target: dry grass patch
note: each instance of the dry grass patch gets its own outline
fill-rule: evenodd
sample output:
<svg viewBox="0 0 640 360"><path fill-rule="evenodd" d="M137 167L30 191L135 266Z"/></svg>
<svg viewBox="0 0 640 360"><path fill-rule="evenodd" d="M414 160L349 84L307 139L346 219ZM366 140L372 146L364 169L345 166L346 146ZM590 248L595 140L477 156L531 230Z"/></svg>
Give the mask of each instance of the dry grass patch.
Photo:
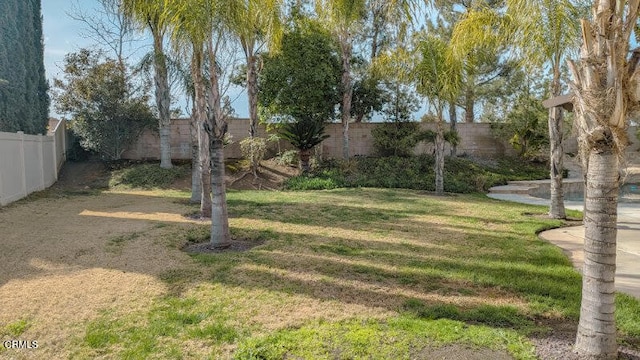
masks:
<svg viewBox="0 0 640 360"><path fill-rule="evenodd" d="M529 359L531 347L525 338L541 319L576 320L578 310L580 279L560 250L538 239L534 231L560 222L523 215L539 209L489 200L479 196L452 196L437 198L412 191L361 189L314 192L284 192L230 191L228 197L232 236L258 246L247 251L212 254L188 254L181 250L185 244L203 242L208 238L208 225L182 216L195 208L184 201L189 194L177 191L123 191L64 198L42 198L0 211L3 237L0 255L0 320L23 338L39 340L39 358L239 358L262 349L290 349L289 356L327 356L322 353L298 353L292 341L310 341L309 336L325 337L336 346L328 350L365 357L378 349L376 339L395 334L383 347L388 350L396 346L433 353L443 345L453 343L509 352L513 356ZM6 350L0 356L27 358L35 353ZM2 337L11 336L5 328Z"/></svg>

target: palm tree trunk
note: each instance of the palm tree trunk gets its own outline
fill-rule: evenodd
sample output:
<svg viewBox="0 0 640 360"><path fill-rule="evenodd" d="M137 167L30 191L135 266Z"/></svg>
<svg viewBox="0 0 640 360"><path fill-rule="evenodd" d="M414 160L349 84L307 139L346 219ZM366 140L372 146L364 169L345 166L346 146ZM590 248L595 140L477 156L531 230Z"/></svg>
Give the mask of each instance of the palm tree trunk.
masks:
<svg viewBox="0 0 640 360"><path fill-rule="evenodd" d="M231 240L229 228L227 206L225 184L225 169L223 147L223 140L216 137L211 137L210 143L211 159L211 172L210 181L213 200L211 206L211 232L210 243L213 248L225 248L230 246Z"/></svg>
<svg viewBox="0 0 640 360"><path fill-rule="evenodd" d="M154 74L156 104L158 109L159 121L160 147L160 167L167 169L172 167L171 158L171 146L170 137L171 133L170 122L170 96L167 71L167 66L163 48L163 36L157 30L153 32L154 48L154 62L155 76Z"/></svg>
<svg viewBox="0 0 640 360"><path fill-rule="evenodd" d="M249 107L249 134L252 138L256 136L256 128L258 121L258 90L257 77L256 60L256 56L250 53L247 57L247 91Z"/></svg>
<svg viewBox="0 0 640 360"><path fill-rule="evenodd" d="M475 111L474 107L475 103L475 95L473 85L471 82L467 87L465 94L465 123L473 123L475 116Z"/></svg>
<svg viewBox="0 0 640 360"><path fill-rule="evenodd" d="M443 123L442 118L442 109L439 112L439 118L437 122L437 126L435 144L435 185L436 195L444 195L444 147L445 147Z"/></svg>
<svg viewBox="0 0 640 360"><path fill-rule="evenodd" d="M563 109L560 107L554 107L549 109L549 121L548 119L550 146L550 177L551 181L550 194L550 204L549 217L556 219L566 219L564 203L563 184L563 152L562 135Z"/></svg>
<svg viewBox="0 0 640 360"><path fill-rule="evenodd" d="M195 104L194 104L190 121L191 152L192 177L191 186L191 197L190 202L194 204L199 204L201 200L201 177L199 159L199 144L198 127L196 117L196 113Z"/></svg>
<svg viewBox="0 0 640 360"><path fill-rule="evenodd" d="M343 65L341 82L343 91L342 104L342 114L343 136L343 158L348 159L350 155L349 152L349 124L351 116L351 106L353 89L350 71L351 46L344 38L341 42L342 56L342 67Z"/></svg>
<svg viewBox="0 0 640 360"><path fill-rule="evenodd" d="M579 325L576 340L575 349L583 359L617 359L616 329L614 316L615 308L615 286L617 219L617 205L619 189L618 157L610 145L600 149L592 149L589 155L587 174L585 208L585 241L584 250L585 256L583 278L582 300Z"/></svg>
<svg viewBox="0 0 640 360"><path fill-rule="evenodd" d="M450 131L454 133L458 132L457 131L457 115L455 106L456 106L454 102L453 101L449 103L449 109L450 127ZM457 154L457 146L454 142L451 145L451 151L450 155L452 156L456 156Z"/></svg>
<svg viewBox="0 0 640 360"><path fill-rule="evenodd" d="M194 87L196 107L196 120L198 139L199 168L201 189L200 198L200 208L201 216L205 218L211 217L211 187L210 176L211 172L210 161L209 141L207 132L205 131L206 115L206 89L202 73L202 63L203 55L202 51L194 51L192 63L192 75L194 83Z"/></svg>
<svg viewBox="0 0 640 360"><path fill-rule="evenodd" d="M310 148L305 150L299 150L299 153L300 167L303 174L308 174L310 171L310 160L311 152Z"/></svg>

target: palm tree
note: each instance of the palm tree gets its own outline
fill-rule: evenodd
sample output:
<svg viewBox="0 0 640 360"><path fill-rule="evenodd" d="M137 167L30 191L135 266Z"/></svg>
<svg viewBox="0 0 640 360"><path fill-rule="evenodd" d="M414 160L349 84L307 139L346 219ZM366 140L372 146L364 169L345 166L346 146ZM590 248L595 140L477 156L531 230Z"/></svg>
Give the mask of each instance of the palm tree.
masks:
<svg viewBox="0 0 640 360"><path fill-rule="evenodd" d="M504 16L497 10L489 8L469 11L456 26L452 42L459 52L466 54L479 43L498 45L505 42L514 45L525 66L535 66L548 65L552 73L550 92L552 97L560 95L562 90L561 77L561 67L568 55L568 51L576 42L579 32L577 19L579 12L571 0L506 0L507 9ZM558 108L551 108L549 114L550 157L551 161L550 172L551 182L551 202L549 214L551 218L565 218L562 183L563 156L562 137L562 110Z"/></svg>
<svg viewBox="0 0 640 360"><path fill-rule="evenodd" d="M244 53L246 64L246 81L249 109L249 137L255 137L258 118L258 55L267 43L273 49L277 46L282 35L283 27L281 21L280 11L282 6L281 0L244 0L242 1L230 1L225 3L230 7L229 11L230 17L227 25L232 33L239 41Z"/></svg>
<svg viewBox="0 0 640 360"><path fill-rule="evenodd" d="M625 1L595 0L593 6L593 17L591 21L581 20L583 36L579 60L568 62L573 78L571 85L574 94L573 100L579 134L580 151L586 173L584 266L581 310L575 349L583 359L616 359L617 353L615 316L615 284L617 220L617 201L619 193L619 159L623 154L628 141L625 129L628 124L628 114L638 110L639 100L638 86L640 79L640 50L636 49L628 57L630 36L635 31L640 4L639 0Z"/></svg>
<svg viewBox="0 0 640 360"><path fill-rule="evenodd" d="M198 127L199 148L203 195L201 203L202 216L210 215L211 219L211 234L210 243L212 247L221 248L228 247L231 242L229 230L225 185L224 181L225 173L223 142L227 129L227 118L221 106L219 74L216 58L224 32L225 21L228 21L218 2L210 0L166 0L167 8L174 33L174 38L190 44L191 50L191 71L194 84L195 102L195 110ZM205 79L205 62L209 69L207 79Z"/></svg>
<svg viewBox="0 0 640 360"><path fill-rule="evenodd" d="M280 130L281 138L288 140L299 152L300 167L304 175L307 174L310 170L309 162L312 149L330 136L325 134L324 134L326 123L322 120L315 119L311 117L306 117L285 123Z"/></svg>
<svg viewBox="0 0 640 360"><path fill-rule="evenodd" d="M444 195L444 148L445 144L444 121L444 108L458 97L462 82L462 62L454 56L445 41L433 35L427 35L420 39L418 45L418 60L411 76L415 79L417 92L430 99L436 112L435 163L435 181L436 195Z"/></svg>
<svg viewBox="0 0 640 360"><path fill-rule="evenodd" d="M167 29L166 19L164 15L164 2L152 0L122 0L122 10L127 18L132 19L144 27L148 28L152 35L154 47L154 65L155 73L154 77L155 87L155 95L159 118L160 148L161 168L172 168L171 157L171 147L170 138L171 134L170 121L170 88L168 78L167 64L163 47L165 34Z"/></svg>

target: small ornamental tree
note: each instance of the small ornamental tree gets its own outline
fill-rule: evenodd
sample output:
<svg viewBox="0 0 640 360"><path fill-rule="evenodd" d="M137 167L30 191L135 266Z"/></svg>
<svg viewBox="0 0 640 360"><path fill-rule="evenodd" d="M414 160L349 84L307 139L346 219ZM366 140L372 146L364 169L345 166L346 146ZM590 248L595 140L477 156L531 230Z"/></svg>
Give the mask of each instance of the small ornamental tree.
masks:
<svg viewBox="0 0 640 360"><path fill-rule="evenodd" d="M325 123L335 118L335 110L339 102L340 66L335 44L329 35L318 23L308 19L297 18L292 28L283 35L281 50L276 54L267 54L264 59L264 65L259 78L259 99L263 114L272 122L281 123L280 135L288 140L299 150L302 170L308 172L311 149L327 137L324 133Z"/></svg>
<svg viewBox="0 0 640 360"><path fill-rule="evenodd" d="M64 80L54 79L56 107L57 111L70 116L72 130L80 139L82 148L99 153L104 160L118 160L126 149L137 139L144 129L152 127L157 120L148 104L148 97L144 92L135 88L127 74L115 60L101 59L99 55L88 50L80 50L79 52L69 54L65 57Z"/></svg>

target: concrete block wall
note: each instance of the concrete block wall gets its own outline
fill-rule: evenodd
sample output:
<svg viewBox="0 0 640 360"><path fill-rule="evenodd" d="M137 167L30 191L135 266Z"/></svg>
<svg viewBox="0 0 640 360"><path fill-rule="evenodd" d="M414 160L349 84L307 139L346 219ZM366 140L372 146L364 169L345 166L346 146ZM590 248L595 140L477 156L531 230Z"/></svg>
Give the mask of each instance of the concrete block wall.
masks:
<svg viewBox="0 0 640 360"><path fill-rule="evenodd" d="M506 139L498 139L491 133L491 125L487 123L458 123L457 128L461 141L457 148L457 154L485 158L496 158L516 155L515 151ZM351 123L349 127L350 156L367 155L374 155L373 138L370 131L380 123ZM191 155L190 145L191 141L189 119L173 119L172 124L172 155L174 159L189 160ZM147 131L141 137L138 142L123 154L123 159L154 160L159 159L159 135L153 131ZM338 123L327 124L326 133L331 136L320 145L319 152L326 158L341 158L343 142L342 135L342 124ZM229 124L229 132L233 142L225 148L225 157L230 158L242 158L239 142L248 135L248 119L233 119ZM627 150L629 155L636 157L640 148L640 142L635 135L637 127L629 127L629 137L632 143ZM566 153L577 154L577 142L574 136L570 136L565 140L564 147ZM429 153L433 152L433 146L429 144L419 144L415 150L415 154ZM258 125L257 130L258 136L266 138L270 135L264 125ZM270 155L276 154L278 147L278 143L269 143ZM279 149L290 149L291 147L286 141L280 140ZM435 129L435 124L421 123L423 129ZM448 144L445 153L450 153Z"/></svg>

